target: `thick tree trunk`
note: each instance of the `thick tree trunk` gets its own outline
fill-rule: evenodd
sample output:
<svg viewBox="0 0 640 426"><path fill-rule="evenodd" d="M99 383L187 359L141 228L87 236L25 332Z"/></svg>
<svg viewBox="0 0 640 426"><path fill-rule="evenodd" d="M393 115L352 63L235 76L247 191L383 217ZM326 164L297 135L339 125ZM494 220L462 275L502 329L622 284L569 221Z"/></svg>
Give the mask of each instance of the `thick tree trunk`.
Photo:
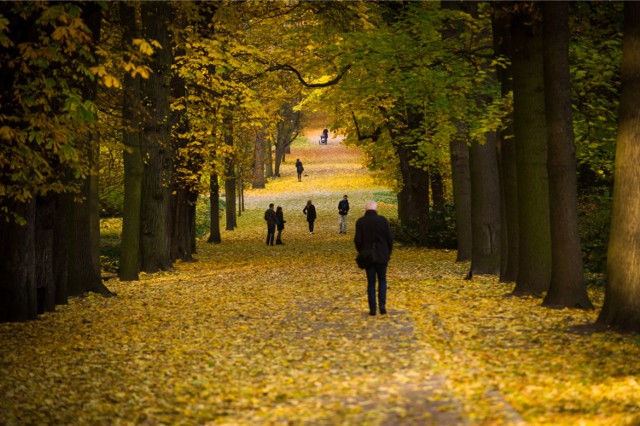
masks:
<svg viewBox="0 0 640 426"><path fill-rule="evenodd" d="M210 233L207 243L221 243L220 222L220 213L219 204L220 200L219 191L219 182L217 174L211 174L210 177Z"/></svg>
<svg viewBox="0 0 640 426"><path fill-rule="evenodd" d="M457 245L457 262L471 260L472 254L471 195L471 185L469 152L469 148L466 142L459 134L451 138L450 145L450 152L452 172L452 188L455 210Z"/></svg>
<svg viewBox="0 0 640 426"><path fill-rule="evenodd" d="M471 199L472 222L472 252L471 275L493 274L498 275L500 270L500 201L498 171L496 148L496 133L488 133L484 144L474 143L470 149Z"/></svg>
<svg viewBox="0 0 640 426"><path fill-rule="evenodd" d="M458 133L452 136L450 143L450 156L452 180L452 192L455 210L457 249L457 262L472 260L472 242L471 183L469 157L469 148L467 144L467 132L462 123L457 122ZM461 23L456 20L447 20L443 28L442 35L443 39L459 38L463 30ZM441 8L461 11L463 7L462 3L458 1L441 1Z"/></svg>
<svg viewBox="0 0 640 426"><path fill-rule="evenodd" d="M14 322L24 321L36 318L38 313L37 304L35 242L36 201L32 201L25 203L10 203L9 209L22 217L25 223L21 225L16 223L12 220L8 222L0 219L0 235L2 235L2 243L0 249L0 322Z"/></svg>
<svg viewBox="0 0 640 426"><path fill-rule="evenodd" d="M428 245L429 217L429 175L427 171L414 167L411 163L411 148L403 145L397 145L396 150L400 163L400 167L402 178L402 188L398 195L398 217L401 223L406 226L417 222L419 230L419 236L418 243L422 246Z"/></svg>
<svg viewBox="0 0 640 426"><path fill-rule="evenodd" d="M84 146L84 151L89 160L91 172L82 183L80 195L82 200L73 204L73 232L71 236L69 257L72 261L68 263L69 273L68 291L71 296L81 295L89 291L96 292L106 295L113 295L102 283L100 260L100 236L98 176L99 172L99 142L95 132L90 127L83 134L80 144ZM95 46L99 45L102 17L100 4L90 2L83 5L82 17L85 23L91 31ZM86 79L82 82L83 99L93 100L97 99L97 81Z"/></svg>
<svg viewBox="0 0 640 426"><path fill-rule="evenodd" d="M55 305L67 304L69 295L68 288L69 262L69 248L70 240L69 236L72 232L70 222L63 219L73 214L73 195L64 193L57 196L56 216L54 224L53 251L53 266L55 293Z"/></svg>
<svg viewBox="0 0 640 426"><path fill-rule="evenodd" d="M542 304L549 306L576 308L593 308L587 294L584 279L578 220L577 195L576 160L571 109L571 93L569 67L569 44L568 11L569 6L567 2L545 2L543 6L544 32L544 62L545 104L548 144L548 160L547 164L549 176L551 237L552 243L552 270L550 288Z"/></svg>
<svg viewBox="0 0 640 426"><path fill-rule="evenodd" d="M168 29L171 19L171 4L162 1L142 2L142 22L145 29L145 36L158 41L164 47L157 50L153 57L151 66L154 71L142 84L143 98L147 100L143 119L144 131L142 142L142 153L145 157L141 209L141 226L142 270L150 274L161 270L171 270L169 215L170 203L170 194L169 187L171 179L172 159L169 122L170 76L172 59Z"/></svg>
<svg viewBox="0 0 640 426"><path fill-rule="evenodd" d="M615 164L615 178L613 195L612 218L607 261L607 279L604 304L597 323L625 331L640 332L640 234L640 174L637 169L640 162L640 25L640 2L625 2L622 69L621 73L622 85Z"/></svg>
<svg viewBox="0 0 640 426"><path fill-rule="evenodd" d="M49 194L49 195L36 198L35 243L35 254L36 258L35 263L35 278L37 293L38 314L55 311L55 284L54 261L54 232L56 216L56 196Z"/></svg>
<svg viewBox="0 0 640 426"><path fill-rule="evenodd" d="M122 105L123 127L124 189L123 219L120 260L118 273L120 280L126 281L137 280L141 265L141 216L142 178L144 171L141 149L141 130L139 126L140 90L140 76L133 78L127 73L123 80L123 94ZM122 47L130 45L137 34L135 19L135 8L126 2L120 2L119 5L121 21L123 25Z"/></svg>
<svg viewBox="0 0 640 426"><path fill-rule="evenodd" d="M109 295L113 295L102 283L99 256L99 243L100 239L99 212L97 185L97 175L87 177L81 189L81 196L85 198L83 202L74 202L71 207L72 213L61 220L71 220L68 248L68 266L69 270L67 290L69 296L79 296L89 291Z"/></svg>
<svg viewBox="0 0 640 426"><path fill-rule="evenodd" d="M171 259L176 260L193 261L192 242L193 238L191 226L191 194L189 190L181 187L176 187L171 196Z"/></svg>
<svg viewBox="0 0 640 426"><path fill-rule="evenodd" d="M174 166L172 171L170 219L170 255L172 260L193 261L193 254L195 250L195 225L194 220L195 203L192 189L195 185L191 176L196 176L200 174L201 156L188 150L190 140L188 136L190 128L185 108L172 110L171 121L172 128L171 139L173 144L174 160ZM171 77L171 97L175 100L184 99L187 94L184 79L175 72ZM186 50L180 45L174 46L175 56L182 56L186 54ZM181 28L185 26L184 18L178 23ZM194 198L197 200L197 193Z"/></svg>
<svg viewBox="0 0 640 426"><path fill-rule="evenodd" d="M513 124L513 117L511 113L505 128L498 132L497 146L500 181L501 239L501 259L500 282L516 282L518 274L519 233L518 222L518 192L516 158L516 153ZM509 15L501 8L513 6L506 2L499 4L493 2L495 11L492 15L492 22L494 46L494 51L499 55L505 57L512 57L512 51ZM497 74L501 87L501 93L503 97L509 96L512 91L512 71L509 64L506 68L498 67Z"/></svg>
<svg viewBox="0 0 640 426"><path fill-rule="evenodd" d="M536 19L537 14L532 12L514 15L512 23L513 59L514 127L516 146L518 194L519 230L519 254L518 275L514 295L540 294L548 290L551 277L551 245L549 207L549 188L546 164L547 158L546 125L545 121L542 43L542 34ZM535 3L530 3L531 8L537 7Z"/></svg>

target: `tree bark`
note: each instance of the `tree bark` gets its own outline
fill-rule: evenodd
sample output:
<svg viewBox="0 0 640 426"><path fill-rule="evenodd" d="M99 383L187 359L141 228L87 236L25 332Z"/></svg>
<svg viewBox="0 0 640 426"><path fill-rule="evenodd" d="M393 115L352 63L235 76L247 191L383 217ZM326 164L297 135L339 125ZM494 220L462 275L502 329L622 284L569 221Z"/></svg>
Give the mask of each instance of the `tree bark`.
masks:
<svg viewBox="0 0 640 426"><path fill-rule="evenodd" d="M495 133L488 133L484 144L474 143L470 149L471 201L472 223L472 252L471 275L493 274L498 275L500 268L500 201L496 144L496 138Z"/></svg>
<svg viewBox="0 0 640 426"><path fill-rule="evenodd" d="M210 177L210 233L207 243L221 243L220 222L220 213L219 204L220 200L219 191L219 182L217 174L211 174Z"/></svg>
<svg viewBox="0 0 640 426"><path fill-rule="evenodd" d="M185 108L181 109L174 109L171 113L171 140L173 144L174 162L171 178L172 182L170 217L170 254L171 260L193 261L193 254L195 250L195 224L193 220L195 216L195 200L197 200L192 176L199 175L201 160L200 155L189 150L190 139L188 135L190 128ZM171 97L175 100L184 100L187 94L184 79L175 72L171 77ZM176 57L185 55L186 51L181 43L177 44L173 43L173 48ZM181 21L177 24L181 28L185 27L184 17L180 17Z"/></svg>
<svg viewBox="0 0 640 426"><path fill-rule="evenodd" d="M0 295L0 322L15 322L24 321L36 318L38 313L37 306L35 242L35 236L36 204L35 199L25 203L7 203L10 210L21 216L25 223L21 225L12 220L8 222L0 219L0 234L4 240L0 246Z"/></svg>
<svg viewBox="0 0 640 426"><path fill-rule="evenodd" d="M450 153L452 172L452 188L455 210L457 245L457 257L456 261L460 262L471 260L472 255L471 194L471 182L469 156L469 147L459 132L458 135L453 136L450 142Z"/></svg>
<svg viewBox="0 0 640 426"><path fill-rule="evenodd" d="M49 195L37 197L36 202L35 229L35 279L37 295L37 310L38 314L55 311L55 284L54 261L54 232L56 217L56 196L52 194L47 194Z"/></svg>
<svg viewBox="0 0 640 426"><path fill-rule="evenodd" d="M143 118L144 132L142 140L142 152L144 160L144 169L141 208L141 225L142 271L149 273L172 269L170 250L170 233L169 224L170 194L169 187L171 179L172 161L169 120L170 78L172 57L168 30L171 20L171 4L160 1L142 2L142 21L146 37L156 40L163 46L154 53L151 66L154 71L147 80L142 81L143 98L145 102L145 109Z"/></svg>
<svg viewBox="0 0 640 426"><path fill-rule="evenodd" d="M612 210L612 218L607 261L607 279L604 304L597 321L600 324L624 331L640 332L640 268L638 267L640 255L640 175L637 170L640 159L640 25L640 2L625 2L624 9L623 51L621 75L622 84L615 163L615 175Z"/></svg>
<svg viewBox="0 0 640 426"><path fill-rule="evenodd" d="M418 244L422 246L428 246L429 218L429 175L427 171L416 167L411 164L411 148L401 144L396 146L396 150L400 163L400 169L402 177L402 188L398 194L398 217L401 223L406 226L417 222L419 231Z"/></svg>
<svg viewBox="0 0 640 426"><path fill-rule="evenodd" d="M253 176L252 183L252 189L264 189L265 187L265 135L264 131L256 132L256 136L254 146Z"/></svg>
<svg viewBox="0 0 640 426"><path fill-rule="evenodd" d="M516 153L513 124L513 114L508 114L506 127L497 133L497 147L499 167L501 226L501 259L500 282L516 282L518 274L519 233L518 220L518 192L516 158ZM510 58L512 54L512 48L509 19L512 2L493 2L492 24L494 45L494 50L498 56ZM508 97L512 91L512 73L511 64L504 67L498 67L496 72L501 88L502 97Z"/></svg>
<svg viewBox="0 0 640 426"><path fill-rule="evenodd" d="M547 124L549 189L550 197L550 215L552 250L552 270L549 290L543 302L545 306L577 308L593 308L588 296L584 280L578 221L577 184L576 172L577 166L571 110L571 93L569 67L569 44L568 11L569 6L567 2L544 2L543 9L545 107Z"/></svg>
<svg viewBox="0 0 640 426"><path fill-rule="evenodd" d="M233 158L227 157L225 161L225 204L226 230L230 231L234 230L237 225L236 208L236 180L235 163ZM225 144L232 148L234 144L233 127L233 122L230 114L224 119L224 136Z"/></svg>
<svg viewBox="0 0 640 426"><path fill-rule="evenodd" d="M514 129L516 146L518 194L519 232L519 255L518 274L514 294L519 296L541 294L548 290L551 277L551 247L549 205L549 185L546 165L547 159L546 124L545 120L542 43L542 34L540 30L540 23L536 21L538 14L535 9L540 6L533 2L524 2L523 12L513 15L512 23L513 59Z"/></svg>
<svg viewBox="0 0 640 426"><path fill-rule="evenodd" d="M144 172L141 149L140 109L140 76L133 78L126 72L123 79L123 91L122 106L123 128L124 190L123 219L120 260L118 273L120 280L125 281L137 280L141 265L141 215L142 179ZM135 20L135 9L129 2L119 2L120 18L123 26L122 45L123 50L132 43L133 39L138 37L138 33Z"/></svg>

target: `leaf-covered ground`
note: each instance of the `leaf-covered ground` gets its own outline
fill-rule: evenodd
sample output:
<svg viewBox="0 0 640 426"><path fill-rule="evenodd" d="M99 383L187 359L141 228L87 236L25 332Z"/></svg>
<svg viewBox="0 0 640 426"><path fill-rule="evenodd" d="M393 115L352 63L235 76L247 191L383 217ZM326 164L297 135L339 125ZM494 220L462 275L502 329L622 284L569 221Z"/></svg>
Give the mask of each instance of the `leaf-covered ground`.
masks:
<svg viewBox="0 0 640 426"><path fill-rule="evenodd" d="M174 272L142 276L140 282L107 282L119 296L110 299L92 295L74 300L33 322L0 325L0 425L84 424L99 425L161 424L262 425L483 425L504 424L559 425L630 425L640 423L640 343L638 336L587 332L597 315L597 311L555 310L540 308L540 299L507 297L513 288L490 277L463 280L468 265L455 263L455 253L397 246L389 268L388 316L368 317L364 275L354 264L353 223L361 214L365 200L384 192L360 166L359 155L331 140L328 146L317 146L318 131L308 131L310 143L296 147L282 168L282 178L246 195L246 208L235 231L224 232L222 245L198 244L198 262L177 264ZM269 201L284 208L286 223L283 246L266 247L263 213ZM338 234L337 203L346 192L352 205L347 236ZM309 235L301 211L307 199L315 201L319 216L315 235ZM306 166L302 183L296 181L293 163L298 156ZM394 205L381 203L381 213L394 218ZM601 306L602 293L595 288L591 293L596 306Z"/></svg>

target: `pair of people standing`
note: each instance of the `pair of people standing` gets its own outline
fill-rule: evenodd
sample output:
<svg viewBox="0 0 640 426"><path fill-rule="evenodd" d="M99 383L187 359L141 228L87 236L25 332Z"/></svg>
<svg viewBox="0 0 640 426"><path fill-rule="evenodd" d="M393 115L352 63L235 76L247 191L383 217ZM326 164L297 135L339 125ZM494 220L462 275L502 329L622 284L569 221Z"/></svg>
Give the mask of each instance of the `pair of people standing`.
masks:
<svg viewBox="0 0 640 426"><path fill-rule="evenodd" d="M339 221L340 234L346 234L347 215L350 207L349 208L348 196L344 195L342 200L338 203ZM314 223L317 217L316 209L312 202L312 200L308 200L306 205L303 210L303 212L306 216L309 228L309 233L314 235Z"/></svg>
<svg viewBox="0 0 640 426"><path fill-rule="evenodd" d="M274 238L276 239L275 244L280 245L284 244L281 239L282 232L284 229L284 225L286 222L283 215L283 210L281 206L278 206L274 212L274 203L269 204L269 208L265 211L264 218L267 223L267 239L266 243L268 247L269 245L274 246ZM277 228L277 238L275 232Z"/></svg>

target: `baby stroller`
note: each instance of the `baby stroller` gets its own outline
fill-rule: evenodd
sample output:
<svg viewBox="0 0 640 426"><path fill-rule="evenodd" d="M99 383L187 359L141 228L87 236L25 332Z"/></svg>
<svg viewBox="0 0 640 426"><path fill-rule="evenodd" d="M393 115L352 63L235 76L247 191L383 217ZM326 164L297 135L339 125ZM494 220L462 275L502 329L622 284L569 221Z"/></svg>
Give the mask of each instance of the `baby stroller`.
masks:
<svg viewBox="0 0 640 426"><path fill-rule="evenodd" d="M319 144L327 144L328 142L328 130L326 129L324 129L320 138Z"/></svg>

